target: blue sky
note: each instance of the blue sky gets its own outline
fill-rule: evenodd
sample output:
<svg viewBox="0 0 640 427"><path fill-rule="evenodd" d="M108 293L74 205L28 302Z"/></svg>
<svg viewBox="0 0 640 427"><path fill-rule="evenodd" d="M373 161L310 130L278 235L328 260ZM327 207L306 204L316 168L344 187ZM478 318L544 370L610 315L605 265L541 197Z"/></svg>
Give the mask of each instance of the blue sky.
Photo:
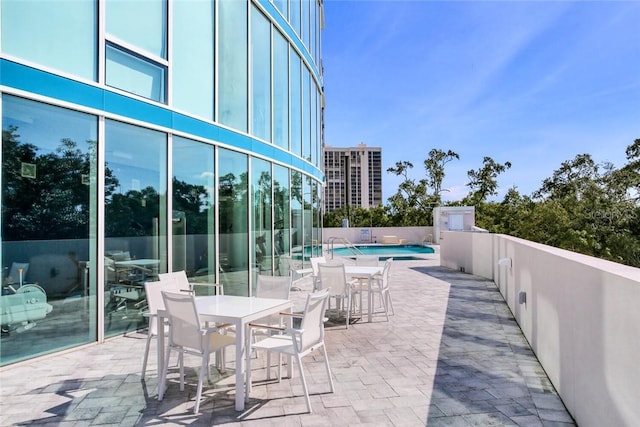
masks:
<svg viewBox="0 0 640 427"><path fill-rule="evenodd" d="M423 162L431 148L456 151L462 159L448 163L443 187L451 191L442 194L447 199L458 200L468 193L467 170L480 168L485 155L499 162L511 161L513 167L499 177L499 201L507 189L515 185L522 194L530 194L566 160L572 160L577 154L590 153L597 162L608 161L619 167L625 163L625 150L640 134L640 1L417 1L325 0L325 27L323 33L324 84L326 97L325 144L339 147L354 146L361 142L373 147L382 147L384 203L396 190L401 179L385 171L399 161L411 161L414 166L411 176L416 179L424 178Z"/></svg>

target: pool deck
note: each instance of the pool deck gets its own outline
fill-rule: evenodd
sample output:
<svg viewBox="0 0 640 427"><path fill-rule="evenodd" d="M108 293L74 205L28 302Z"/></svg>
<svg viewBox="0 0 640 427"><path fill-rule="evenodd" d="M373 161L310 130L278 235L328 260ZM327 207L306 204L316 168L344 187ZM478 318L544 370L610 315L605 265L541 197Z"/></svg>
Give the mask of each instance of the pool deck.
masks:
<svg viewBox="0 0 640 427"><path fill-rule="evenodd" d="M347 330L344 324L330 322L326 327L326 341L336 389L335 394L329 391L321 355L305 358L304 364L314 412L307 414L300 381L294 368L294 379L283 379L280 383L265 380L265 371L259 362L253 362L255 386L245 412L234 411L233 362L214 387L205 385L200 415L193 414L197 359L185 358L187 381L185 392L180 392L175 373L171 374L165 399L158 402L154 341L145 382L141 380L140 371L146 338L144 332L132 333L95 345L29 361L0 369L0 426L171 426L175 425L286 426L575 426L492 281L440 267L438 255L432 255L428 260L394 262L390 276L395 313L387 323L383 314L376 314L372 323L356 321ZM312 286L307 279L303 279L292 294L298 308Z"/></svg>

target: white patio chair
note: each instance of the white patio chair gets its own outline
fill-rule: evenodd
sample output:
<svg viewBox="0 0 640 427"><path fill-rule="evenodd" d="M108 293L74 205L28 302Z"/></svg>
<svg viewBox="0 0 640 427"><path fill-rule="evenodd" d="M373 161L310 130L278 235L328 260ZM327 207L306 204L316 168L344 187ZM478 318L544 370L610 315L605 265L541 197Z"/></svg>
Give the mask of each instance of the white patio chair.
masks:
<svg viewBox="0 0 640 427"><path fill-rule="evenodd" d="M197 287L202 287L199 289L205 289L209 295L212 290L214 295L224 295L224 289L222 285L217 283L197 282L190 281L184 270L174 271L176 272L158 274L158 279L163 283L171 281L177 282L183 291L196 293Z"/></svg>
<svg viewBox="0 0 640 427"><path fill-rule="evenodd" d="M195 297L191 294L174 293L163 291L162 295L169 324L169 333L168 346L166 352L165 361L168 361L172 351L176 351L181 356L185 353L198 356L202 359L199 375L194 412L199 413L200 400L205 372L210 383L209 360L211 354L223 350L225 347L235 345L235 338L220 334L218 328L203 326L195 302ZM179 362L180 374L180 390L184 392L184 357L180 357ZM165 362L160 384L165 384L169 365ZM224 366L224 360L221 365Z"/></svg>
<svg viewBox="0 0 640 427"><path fill-rule="evenodd" d="M356 265L361 266L378 266L379 264L379 259L378 255L356 255Z"/></svg>
<svg viewBox="0 0 640 427"><path fill-rule="evenodd" d="M321 348L323 351L326 371L328 378L331 392L334 392L334 386L326 348L324 341L324 314L329 296L329 290L325 289L308 295L303 313L300 315L301 321L299 328L272 328L283 333L279 335L274 335L251 345L253 350L265 350L295 357L298 365L308 411L312 413L312 409L307 385L302 364L302 358ZM263 325L249 324L258 328L264 328L269 326ZM251 370L248 366L248 384L250 384ZM281 376L279 372L279 381Z"/></svg>
<svg viewBox="0 0 640 427"><path fill-rule="evenodd" d="M318 271L317 290L329 289L329 298L336 298L336 309L340 311L341 305L344 310L346 318L346 327L348 330L352 299L352 291L355 281L351 281L347 280L344 264L338 263L320 263L318 266ZM330 309L330 302L327 303L328 309ZM344 309L344 303L346 300L346 309Z"/></svg>
<svg viewBox="0 0 640 427"><path fill-rule="evenodd" d="M394 313L393 306L391 297L389 283L390 285L389 277L390 269L394 258L390 258L385 261L384 267L382 273L379 277L376 277L376 286L372 286L372 293L371 298L376 294L378 294L380 298L380 301L384 309L387 322L389 319L389 309L393 315Z"/></svg>
<svg viewBox="0 0 640 427"><path fill-rule="evenodd" d="M153 338L157 338L160 326L158 320L158 310L162 310L165 308L162 296L162 291L179 292L181 287L177 282L171 281L163 282L155 281L153 282L145 282L144 286L148 308L148 312L144 313L144 316L149 318L148 330L142 368L141 379L144 380L145 376L149 353L150 343ZM169 331L165 324L165 335ZM158 367L160 376L161 367ZM167 359L164 363L168 363Z"/></svg>
<svg viewBox="0 0 640 427"><path fill-rule="evenodd" d="M291 283L291 276L276 276L258 275L257 280L255 296L261 298L290 299ZM269 326L281 327L282 324L280 315L273 315L257 320L256 323L265 324ZM274 335L274 330L267 328L255 328L253 331L253 338L259 335L265 336ZM270 379L271 367L271 353L267 354L267 366L268 372L267 379ZM279 366L282 363L279 357Z"/></svg>
<svg viewBox="0 0 640 427"><path fill-rule="evenodd" d="M317 289L318 271L318 264L322 264L327 262L325 256L321 256L317 257L311 257L310 260L312 270L313 286L314 290Z"/></svg>

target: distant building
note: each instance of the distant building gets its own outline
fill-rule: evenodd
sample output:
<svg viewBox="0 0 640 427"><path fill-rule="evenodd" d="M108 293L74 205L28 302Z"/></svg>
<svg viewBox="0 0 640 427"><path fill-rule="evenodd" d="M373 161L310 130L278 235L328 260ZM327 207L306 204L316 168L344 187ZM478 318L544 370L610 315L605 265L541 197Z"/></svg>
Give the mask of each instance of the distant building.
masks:
<svg viewBox="0 0 640 427"><path fill-rule="evenodd" d="M332 211L347 206L368 208L382 205L382 149L378 147L368 147L363 142L356 147L338 147L324 146L324 163L326 183L324 191L324 201L325 211Z"/></svg>

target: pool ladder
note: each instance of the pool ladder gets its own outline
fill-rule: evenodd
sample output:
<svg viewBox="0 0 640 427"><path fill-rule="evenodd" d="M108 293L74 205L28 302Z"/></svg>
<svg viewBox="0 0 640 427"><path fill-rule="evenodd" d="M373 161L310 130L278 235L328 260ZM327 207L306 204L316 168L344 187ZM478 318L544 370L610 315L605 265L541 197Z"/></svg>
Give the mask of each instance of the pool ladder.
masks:
<svg viewBox="0 0 640 427"><path fill-rule="evenodd" d="M364 253L360 250L352 243L348 239L341 237L329 237L328 240L329 247L328 251L331 255L331 259L335 258L334 257L334 245L336 241L337 241L343 244L345 248L349 249L352 254L356 256L359 255L364 255Z"/></svg>

